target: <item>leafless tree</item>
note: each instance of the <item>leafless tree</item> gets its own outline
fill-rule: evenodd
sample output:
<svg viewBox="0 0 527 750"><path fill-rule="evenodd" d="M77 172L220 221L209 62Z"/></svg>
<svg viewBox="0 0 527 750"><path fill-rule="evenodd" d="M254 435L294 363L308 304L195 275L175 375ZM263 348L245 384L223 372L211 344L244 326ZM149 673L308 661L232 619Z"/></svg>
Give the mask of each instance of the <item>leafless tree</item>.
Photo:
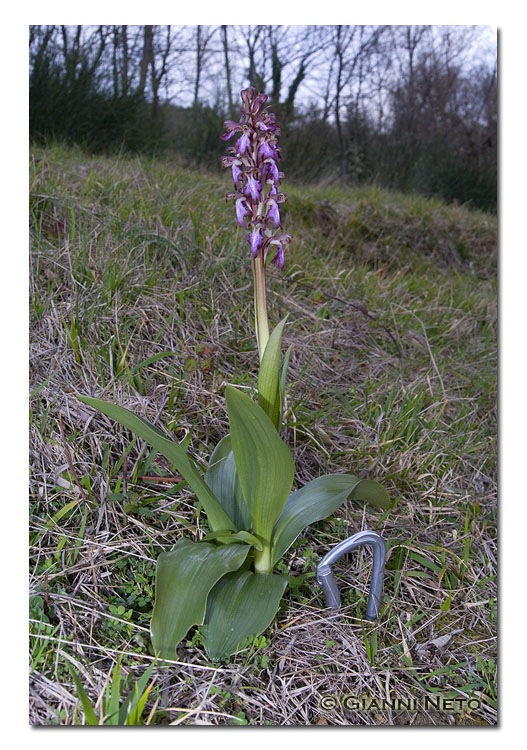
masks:
<svg viewBox="0 0 527 750"><path fill-rule="evenodd" d="M205 26L197 25L195 28L195 34L194 38L195 44L195 69L194 90L193 103L194 107L198 107L201 88L202 77L207 65L208 60L212 52L211 43L216 33L218 27L212 26Z"/></svg>
<svg viewBox="0 0 527 750"><path fill-rule="evenodd" d="M362 99L366 96L366 83L371 82L371 72L375 67L374 61L378 55L379 43L386 27L364 26L338 26L323 27L323 33L326 39L325 50L325 66L326 74L322 94L323 103L322 114L324 121L333 120L336 129L340 154L340 166L342 174L346 173L347 136L345 129L345 122L351 110L357 112L360 108ZM373 89L369 83L368 93Z"/></svg>

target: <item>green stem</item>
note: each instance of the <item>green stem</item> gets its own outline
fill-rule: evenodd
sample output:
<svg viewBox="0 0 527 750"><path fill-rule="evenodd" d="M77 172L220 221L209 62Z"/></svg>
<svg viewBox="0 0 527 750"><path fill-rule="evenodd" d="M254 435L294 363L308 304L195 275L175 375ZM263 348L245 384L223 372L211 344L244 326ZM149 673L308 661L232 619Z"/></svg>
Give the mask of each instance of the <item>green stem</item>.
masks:
<svg viewBox="0 0 527 750"><path fill-rule="evenodd" d="M271 548L270 544L264 544L262 551L255 550L254 561L254 565L256 573L267 574L272 574L271 553Z"/></svg>
<svg viewBox="0 0 527 750"><path fill-rule="evenodd" d="M269 337L269 330L267 314L266 289L265 282L265 269L263 253L259 252L256 258L253 259L254 291L255 318L256 324L256 331L260 361L261 363Z"/></svg>

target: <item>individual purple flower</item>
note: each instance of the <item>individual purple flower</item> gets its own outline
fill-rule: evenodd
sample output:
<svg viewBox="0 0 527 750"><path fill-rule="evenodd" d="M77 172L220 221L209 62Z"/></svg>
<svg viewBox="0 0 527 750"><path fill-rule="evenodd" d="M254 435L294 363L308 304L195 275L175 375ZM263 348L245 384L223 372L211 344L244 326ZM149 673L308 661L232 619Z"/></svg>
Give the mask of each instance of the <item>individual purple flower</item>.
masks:
<svg viewBox="0 0 527 750"><path fill-rule="evenodd" d="M242 111L245 115L250 113L250 105L256 93L255 89L253 87L249 87L241 91L242 105Z"/></svg>
<svg viewBox="0 0 527 750"><path fill-rule="evenodd" d="M276 151L271 147L268 141L264 140L260 146L258 152L259 156L263 158L270 158L275 159L277 155Z"/></svg>
<svg viewBox="0 0 527 750"><path fill-rule="evenodd" d="M277 203L273 200L267 200L267 206L266 221L272 222L272 226L276 227L280 226L280 217L278 208Z"/></svg>
<svg viewBox="0 0 527 750"><path fill-rule="evenodd" d="M250 249L253 257L257 257L258 251L262 245L263 239L259 229L254 229L250 234L248 240L250 244Z"/></svg>
<svg viewBox="0 0 527 750"><path fill-rule="evenodd" d="M250 145L250 139L248 133L245 131L236 143L236 149L239 155L243 155Z"/></svg>
<svg viewBox="0 0 527 750"><path fill-rule="evenodd" d="M225 141L230 139L237 131L241 129L241 125L239 122L235 122L231 120L224 121L224 126L227 132L221 136L220 135L221 139Z"/></svg>
<svg viewBox="0 0 527 750"><path fill-rule="evenodd" d="M240 177L242 173L241 165L236 161L234 161L232 165L232 174L235 187L238 189L240 185Z"/></svg>
<svg viewBox="0 0 527 750"><path fill-rule="evenodd" d="M248 212L247 204L244 198L237 198L235 205L236 214L237 218L237 224L244 225L246 216Z"/></svg>
<svg viewBox="0 0 527 750"><path fill-rule="evenodd" d="M264 92L256 95L256 91L253 87L249 87L241 92L242 104L242 113L249 116L253 116L259 113L261 108L266 102L268 97Z"/></svg>
<svg viewBox="0 0 527 750"><path fill-rule="evenodd" d="M276 248L277 246L276 252L274 256L271 261L271 263L278 266L282 270L283 270L285 263L283 248L282 243L276 241Z"/></svg>
<svg viewBox="0 0 527 750"><path fill-rule="evenodd" d="M276 163L273 159L266 159L263 163L261 170L262 176L262 180L267 184L274 186L279 182L282 175L278 170Z"/></svg>
<svg viewBox="0 0 527 750"><path fill-rule="evenodd" d="M247 184L245 190L245 194L250 197L254 200L258 200L260 197L261 187L260 183L253 175L249 174L247 177Z"/></svg>
<svg viewBox="0 0 527 750"><path fill-rule="evenodd" d="M253 114L257 114L265 103L269 97L264 93L259 93L255 98L252 104L251 109Z"/></svg>
<svg viewBox="0 0 527 750"><path fill-rule="evenodd" d="M262 122L266 125L267 132L274 134L277 138L280 134L280 129L277 122L274 114L270 113L264 112L258 120Z"/></svg>

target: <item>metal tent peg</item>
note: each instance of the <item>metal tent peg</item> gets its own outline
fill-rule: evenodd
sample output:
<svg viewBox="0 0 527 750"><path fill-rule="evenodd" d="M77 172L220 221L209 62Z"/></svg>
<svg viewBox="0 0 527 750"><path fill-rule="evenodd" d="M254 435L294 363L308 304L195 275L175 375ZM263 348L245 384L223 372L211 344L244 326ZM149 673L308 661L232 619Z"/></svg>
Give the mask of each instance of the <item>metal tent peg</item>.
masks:
<svg viewBox="0 0 527 750"><path fill-rule="evenodd" d="M318 583L322 587L328 607L336 611L341 607L341 598L331 567L335 562L348 552L361 546L368 545L372 547L373 555L373 566L366 615L367 620L375 621L378 615L383 587L386 546L384 540L377 532L366 530L358 533L339 543L325 555L317 567L316 574Z"/></svg>

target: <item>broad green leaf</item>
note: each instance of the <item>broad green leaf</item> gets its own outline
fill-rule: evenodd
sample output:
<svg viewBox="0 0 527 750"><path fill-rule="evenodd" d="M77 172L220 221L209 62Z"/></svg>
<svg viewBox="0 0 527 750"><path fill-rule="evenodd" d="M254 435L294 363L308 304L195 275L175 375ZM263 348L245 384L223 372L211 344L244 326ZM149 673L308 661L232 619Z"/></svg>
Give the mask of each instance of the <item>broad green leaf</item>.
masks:
<svg viewBox="0 0 527 750"><path fill-rule="evenodd" d="M160 555L157 562L155 601L151 624L152 639L155 653L162 658L176 659L176 646L193 625L203 624L209 592L217 581L228 572L236 570L244 563L250 546L236 544L219 546L201 542L194 543L182 537L176 544L173 549Z"/></svg>
<svg viewBox="0 0 527 750"><path fill-rule="evenodd" d="M280 364L281 346L283 330L286 320L285 318L275 327L266 345L260 367L258 379L258 402L260 406L270 418L277 430L280 430Z"/></svg>
<svg viewBox="0 0 527 750"><path fill-rule="evenodd" d="M233 522L236 528L250 531L252 526L251 517L240 486L229 433L219 441L210 458L208 468L205 474L205 481L211 490Z"/></svg>
<svg viewBox="0 0 527 750"><path fill-rule="evenodd" d="M290 494L283 511L275 526L272 537L271 556L272 565L275 565L301 532L309 525L330 515L343 503L360 480L350 475L344 474L334 474L320 477L309 482L300 489Z"/></svg>
<svg viewBox="0 0 527 750"><path fill-rule="evenodd" d="M85 721L87 725L99 725L99 721L96 715L89 699L78 676L73 668L67 661L66 665L72 676L76 687L77 693L82 705L85 717Z"/></svg>
<svg viewBox="0 0 527 750"><path fill-rule="evenodd" d="M133 432L144 440L165 457L174 465L191 487L202 504L212 529L217 530L229 529L236 530L232 521L199 473L186 451L185 440L182 446L166 437L163 432L143 418L120 406L99 399L78 395L78 399L105 414Z"/></svg>
<svg viewBox="0 0 527 750"><path fill-rule="evenodd" d="M390 498L387 492L381 484L373 480L364 479L360 481L360 484L353 490L352 499L367 503L379 507L386 509L390 509L391 503Z"/></svg>
<svg viewBox="0 0 527 750"><path fill-rule="evenodd" d="M389 498L385 490L378 484L369 480L361 480L351 475L343 474L333 474L320 477L308 483L298 491L291 493L284 509L273 531L271 551L271 562L273 566L283 555L302 531L309 525L330 515L351 495L352 499L373 503L382 507L389 507Z"/></svg>
<svg viewBox="0 0 527 750"><path fill-rule="evenodd" d="M267 414L247 396L230 385L226 387L226 397L233 453L240 483L253 523L252 532L264 542L270 542L272 530L283 509L292 486L294 471L293 460L287 447L278 434Z"/></svg>
<svg viewBox="0 0 527 750"><path fill-rule="evenodd" d="M277 575L265 575L245 570L238 570L223 577L214 587L209 596L205 624L202 630L205 648L211 660L219 661L233 654L242 646L245 639L254 637L260 634L269 626L278 610L281 598L287 585L287 578Z"/></svg>

